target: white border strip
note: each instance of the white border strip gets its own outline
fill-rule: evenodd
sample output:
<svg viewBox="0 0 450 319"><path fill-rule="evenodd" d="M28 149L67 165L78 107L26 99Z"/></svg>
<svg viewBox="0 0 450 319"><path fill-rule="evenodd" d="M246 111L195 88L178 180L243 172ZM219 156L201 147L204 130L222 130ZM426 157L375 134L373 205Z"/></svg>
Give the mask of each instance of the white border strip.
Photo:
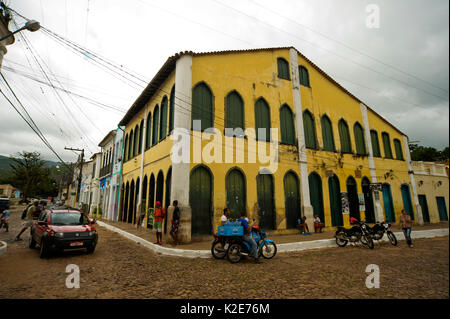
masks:
<svg viewBox="0 0 450 319"><path fill-rule="evenodd" d="M189 250L169 248L163 247L152 243L146 240L115 227L97 220L97 224L121 235L158 253L165 255L192 258L212 258L210 250ZM308 241L282 244L277 245L277 251L280 253L300 251L306 250L337 247L335 239L324 239L320 240ZM411 231L411 236L413 239L424 238L428 238L448 236L450 231L447 227L443 229L439 229L416 231ZM403 232L396 232L394 233L398 241L405 240ZM379 242L386 242L389 240L385 237Z"/></svg>

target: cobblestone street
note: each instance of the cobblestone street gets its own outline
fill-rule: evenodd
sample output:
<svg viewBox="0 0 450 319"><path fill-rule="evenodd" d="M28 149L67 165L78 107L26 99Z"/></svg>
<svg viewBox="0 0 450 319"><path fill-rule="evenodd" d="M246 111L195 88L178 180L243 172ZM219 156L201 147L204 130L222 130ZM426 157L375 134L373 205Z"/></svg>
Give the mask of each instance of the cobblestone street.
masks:
<svg viewBox="0 0 450 319"><path fill-rule="evenodd" d="M40 260L38 250L28 249L28 232L24 233L20 242L12 241L20 226L20 213L17 209L12 212L10 233L0 230L0 240L8 242L8 251L0 257L0 298L297 298L449 298L449 237L416 240L414 249L408 248L403 240L396 248L388 244L377 245L373 251L363 247L335 248L277 255L273 260L264 260L263 264L257 265L248 260L244 260L237 264L231 264L225 260L179 258L159 255L98 226L99 240L96 251L90 255L80 252L70 252ZM68 263L80 266L81 276L81 289L68 289L65 285L66 275L65 270ZM365 271L367 264L377 264L380 268L381 277L379 289L369 289L364 285L367 275Z"/></svg>

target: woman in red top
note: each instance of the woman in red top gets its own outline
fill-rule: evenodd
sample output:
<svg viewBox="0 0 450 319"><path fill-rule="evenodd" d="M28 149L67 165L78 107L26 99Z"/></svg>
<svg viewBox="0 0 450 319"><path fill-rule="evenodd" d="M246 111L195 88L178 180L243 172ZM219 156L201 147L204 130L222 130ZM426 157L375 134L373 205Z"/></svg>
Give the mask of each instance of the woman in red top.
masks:
<svg viewBox="0 0 450 319"><path fill-rule="evenodd" d="M162 245L162 224L165 213L164 209L161 207L161 203L157 200L154 213L154 229L156 232L157 241L154 243L157 244Z"/></svg>

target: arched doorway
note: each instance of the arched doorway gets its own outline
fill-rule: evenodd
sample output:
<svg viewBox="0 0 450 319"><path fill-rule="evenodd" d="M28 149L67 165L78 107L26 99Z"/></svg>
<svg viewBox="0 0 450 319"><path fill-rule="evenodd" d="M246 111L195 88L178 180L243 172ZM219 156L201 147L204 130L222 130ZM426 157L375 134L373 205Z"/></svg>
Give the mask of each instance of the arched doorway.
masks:
<svg viewBox="0 0 450 319"><path fill-rule="evenodd" d="M423 221L429 223L430 221L430 219L428 207L426 195L418 195L419 204L420 204L422 211Z"/></svg>
<svg viewBox="0 0 450 319"><path fill-rule="evenodd" d="M365 218L366 222L371 223L375 223L375 215L373 199L372 192L370 188L370 180L366 177L365 176L362 180L362 190L364 195L365 205Z"/></svg>
<svg viewBox="0 0 450 319"><path fill-rule="evenodd" d="M171 174L172 168L170 167L167 174L166 179L166 185L165 202L164 206L166 211L166 214L164 219L165 221L164 233L166 234L167 232L167 224L168 226L167 218L167 214L168 208L171 204Z"/></svg>
<svg viewBox="0 0 450 319"><path fill-rule="evenodd" d="M142 209L145 213L146 211L147 200L147 196L148 180L147 176L146 174L143 181L142 198Z"/></svg>
<svg viewBox="0 0 450 319"><path fill-rule="evenodd" d="M211 233L212 221L212 198L213 190L212 175L206 167L201 165L196 167L191 171L190 178L189 200L192 211L192 222L191 231L192 235L205 235Z"/></svg>
<svg viewBox="0 0 450 319"><path fill-rule="evenodd" d="M132 219L134 214L135 208L134 210L135 205L135 201L134 203L135 197L135 186L134 181L132 181L130 187L129 205L127 217L127 223L132 223Z"/></svg>
<svg viewBox="0 0 450 319"><path fill-rule="evenodd" d="M270 174L258 174L257 179L257 189L258 207L259 223L261 228L269 230L275 229L275 214L274 195L273 176Z"/></svg>
<svg viewBox="0 0 450 319"><path fill-rule="evenodd" d="M129 205L129 182L127 182L126 185L125 190L124 201L122 217L121 221L125 222L127 218L128 211Z"/></svg>
<svg viewBox="0 0 450 319"><path fill-rule="evenodd" d="M134 207L133 219L132 223L135 224L137 223L137 217L135 216L139 216L140 212L137 211L138 208L137 205L139 198L140 180L140 178L138 178L136 182L135 190L135 194Z"/></svg>
<svg viewBox="0 0 450 319"><path fill-rule="evenodd" d="M322 183L321 178L317 173L313 172L308 177L309 181L310 197L311 204L313 208L313 214L317 214L320 218L321 222L325 224L324 214L323 199Z"/></svg>
<svg viewBox="0 0 450 319"><path fill-rule="evenodd" d="M297 175L294 172L290 171L285 174L284 179L285 206L286 224L286 229L296 228L297 222L301 215L300 200L299 183Z"/></svg>
<svg viewBox="0 0 450 319"><path fill-rule="evenodd" d="M386 221L391 222L395 222L395 216L393 203L391 189L389 184L385 183L382 186L382 190L383 198L384 208L386 219Z"/></svg>
<svg viewBox="0 0 450 319"><path fill-rule="evenodd" d="M352 217L357 219L360 220L359 202L357 188L357 184L355 179L351 176L349 176L346 183L347 187L348 198L349 204L349 208L350 212L349 217Z"/></svg>
<svg viewBox="0 0 450 319"><path fill-rule="evenodd" d="M235 219L240 217L241 212L246 212L246 183L244 174L240 170L236 168L231 168L228 172L226 176L226 205L230 210L230 217Z"/></svg>
<svg viewBox="0 0 450 319"><path fill-rule="evenodd" d="M161 203L161 207L164 207L163 197L164 193L164 176L162 171L159 171L156 182L156 197L155 199Z"/></svg>
<svg viewBox="0 0 450 319"><path fill-rule="evenodd" d="M402 184L401 186L401 190L404 207L404 208L409 216L410 216L411 220L414 220L414 215L412 202L410 193L410 189L408 184Z"/></svg>
<svg viewBox="0 0 450 319"><path fill-rule="evenodd" d="M328 179L328 180L330 203L331 216L332 226L343 226L342 206L340 186L338 176L334 175Z"/></svg>

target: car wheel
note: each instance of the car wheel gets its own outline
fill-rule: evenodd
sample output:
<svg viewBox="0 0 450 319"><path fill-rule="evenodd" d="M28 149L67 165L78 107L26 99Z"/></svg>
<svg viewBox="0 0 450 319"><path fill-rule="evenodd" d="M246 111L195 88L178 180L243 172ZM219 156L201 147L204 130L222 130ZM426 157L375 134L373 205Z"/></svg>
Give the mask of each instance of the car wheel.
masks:
<svg viewBox="0 0 450 319"><path fill-rule="evenodd" d="M41 240L40 249L40 258L44 258L48 256L48 245L44 239Z"/></svg>
<svg viewBox="0 0 450 319"><path fill-rule="evenodd" d="M94 252L96 247L96 245L95 245L93 246L92 246L88 248L87 249L87 253L90 254Z"/></svg>
<svg viewBox="0 0 450 319"><path fill-rule="evenodd" d="M33 236L34 235L30 234L29 241L29 247L30 249L34 249L36 246L36 242L33 238Z"/></svg>

